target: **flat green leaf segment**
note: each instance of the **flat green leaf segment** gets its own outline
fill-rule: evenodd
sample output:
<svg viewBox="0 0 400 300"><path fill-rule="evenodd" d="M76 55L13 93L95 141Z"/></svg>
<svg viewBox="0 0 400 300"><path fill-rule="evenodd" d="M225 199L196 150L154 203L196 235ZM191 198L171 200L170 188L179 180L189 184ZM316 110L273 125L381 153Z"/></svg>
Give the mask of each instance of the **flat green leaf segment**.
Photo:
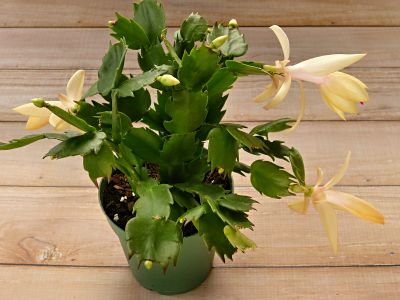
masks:
<svg viewBox="0 0 400 300"><path fill-rule="evenodd" d="M166 26L165 23L165 14L162 5L155 0L146 0L139 3L134 3L134 20L142 27L152 45L153 44L159 42L161 34Z"/></svg>
<svg viewBox="0 0 400 300"><path fill-rule="evenodd" d="M257 160L251 166L251 182L254 187L261 193L272 198L278 198L291 195L289 191L289 187L293 182L292 175L283 170L283 168L273 163L267 161Z"/></svg>
<svg viewBox="0 0 400 300"><path fill-rule="evenodd" d="M162 218L168 219L170 212L170 206L173 202L173 198L171 193L169 189L171 186L164 184L153 186L147 189L140 194L140 197L134 206L135 211L137 217L142 217L153 218L157 219Z"/></svg>
<svg viewBox="0 0 400 300"><path fill-rule="evenodd" d="M124 65L125 57L127 50L125 43L118 43L110 46L106 55L104 56L102 65L99 70L98 75L99 79L97 83L97 88L98 92L104 96L110 94L111 90L117 86L121 78L122 72Z"/></svg>
<svg viewBox="0 0 400 300"><path fill-rule="evenodd" d="M261 149L265 147L263 141L252 135L240 130L235 126L228 126L230 125L226 126L226 129L241 145L250 149Z"/></svg>
<svg viewBox="0 0 400 300"><path fill-rule="evenodd" d="M239 146L237 140L224 128L218 127L211 130L208 136L209 143L208 148L208 158L211 163L211 169L222 169L223 172L228 173L232 172L236 161L238 158L238 150Z"/></svg>
<svg viewBox="0 0 400 300"><path fill-rule="evenodd" d="M218 201L219 205L234 211L238 211L247 212L251 210L254 203L258 203L250 197L248 196L239 195L235 194L226 194L225 196Z"/></svg>
<svg viewBox="0 0 400 300"><path fill-rule="evenodd" d="M4 143L0 142L0 150L9 150L18 148L23 147L40 140L45 139L54 139L62 141L64 141L70 137L71 137L77 134L75 133L67 133L63 134L53 133L44 133L42 134L28 135L22 138L12 140L7 143Z"/></svg>
<svg viewBox="0 0 400 300"><path fill-rule="evenodd" d="M115 168L115 158L113 153L109 146L105 144L103 144L100 150L96 154L94 151L88 154L83 157L83 164L84 168L88 173L91 180L97 185L97 178L111 178L113 168Z"/></svg>
<svg viewBox="0 0 400 300"><path fill-rule="evenodd" d="M160 159L160 153L163 144L161 138L155 133L152 130L144 128L131 128L125 136L123 140L123 144L129 147L133 153L140 157L146 161L157 163Z"/></svg>
<svg viewBox="0 0 400 300"><path fill-rule="evenodd" d="M119 97L129 97L134 96L134 92L144 88L144 87L152 84L156 81L157 77L166 73L170 71L170 67L166 66L167 65L163 65L154 68L151 70L144 73L140 75L135 76L123 82L117 89Z"/></svg>
<svg viewBox="0 0 400 300"><path fill-rule="evenodd" d="M175 265L177 260L183 239L182 232L178 225L174 222L170 220L149 218L145 217L135 217L128 222L125 229L128 243L128 249L132 255L137 255L140 262L147 260L160 264L165 269L171 264Z"/></svg>
<svg viewBox="0 0 400 300"><path fill-rule="evenodd" d="M196 13L196 14L191 13L188 18L184 20L181 26L180 33L182 39L190 42L201 41L204 39L207 32L208 26L207 20L206 20L202 17Z"/></svg>
<svg viewBox="0 0 400 300"><path fill-rule="evenodd" d="M266 136L268 136L268 133L273 132L279 132L283 131L292 127L291 123L295 122L294 121L294 120L287 118L282 118L284 119L279 119L274 121L263 124L261 124L255 127L251 130L250 134L256 134Z"/></svg>
<svg viewBox="0 0 400 300"><path fill-rule="evenodd" d="M88 124L87 122L80 118L56 106L54 106L40 99L33 102L37 107L42 108L46 108L54 114L69 124L83 131L87 132L91 132L96 130L96 128Z"/></svg>
<svg viewBox="0 0 400 300"><path fill-rule="evenodd" d="M207 115L207 95L200 91L181 90L179 91L173 91L172 95L172 99L166 102L165 109L166 113L171 117L171 121L164 121L164 125L167 130L172 133L184 133L191 132L199 128L203 123Z"/></svg>
<svg viewBox="0 0 400 300"><path fill-rule="evenodd" d="M114 32L112 36L119 40L124 40L130 49L134 49L136 50L141 48L146 47L150 44L149 38L141 25L136 21L132 19L128 19L124 17L117 13L116 12L117 20L110 25L111 30Z"/></svg>
<svg viewBox="0 0 400 300"><path fill-rule="evenodd" d="M214 95L218 95L221 94L231 88L233 84L236 80L237 78L231 71L226 68L222 68L215 72L207 83L208 93L209 97Z"/></svg>
<svg viewBox="0 0 400 300"><path fill-rule="evenodd" d="M208 81L212 76L218 67L219 57L215 52L208 48L204 44L199 48L193 48L190 54L184 53L182 60L182 67L179 69L178 74L179 79L181 82L187 89L200 90Z"/></svg>
<svg viewBox="0 0 400 300"><path fill-rule="evenodd" d="M297 179L299 183L303 186L305 186L305 172L304 163L300 153L295 148L291 148L289 152L289 156L291 165L292 167L293 173Z"/></svg>
<svg viewBox="0 0 400 300"><path fill-rule="evenodd" d="M51 149L44 157L50 157L53 159L58 159L66 157L80 155L84 156L92 152L96 154L100 151L102 145L105 138L106 138L106 134L102 132L89 132L82 135L72 137L67 139L61 143Z"/></svg>
<svg viewBox="0 0 400 300"><path fill-rule="evenodd" d="M238 57L244 55L247 51L248 46L244 39L243 35L241 34L237 28L231 28L225 27L220 24L216 24L208 35L207 38L207 42L210 43L217 38L221 36L228 35L228 39L219 49L224 56L231 57Z"/></svg>
<svg viewBox="0 0 400 300"><path fill-rule="evenodd" d="M237 230L232 227L228 225L224 227L224 233L227 238L232 245L236 248L243 252L244 252L249 249L253 249L257 247L256 246L255 242L250 239L238 230Z"/></svg>
<svg viewBox="0 0 400 300"><path fill-rule="evenodd" d="M261 63L261 65L256 63L251 62L239 61L230 60L226 61L226 67L233 73L239 76L256 75L266 75L268 74L263 68Z"/></svg>
<svg viewBox="0 0 400 300"><path fill-rule="evenodd" d="M225 235L223 230L226 225L226 223L222 221L218 215L212 212L208 212L207 214L202 215L198 222L198 229L199 233L202 237L206 243L209 249L214 249L221 259L225 262L225 256L232 260L232 255L236 252L236 248L231 244Z"/></svg>

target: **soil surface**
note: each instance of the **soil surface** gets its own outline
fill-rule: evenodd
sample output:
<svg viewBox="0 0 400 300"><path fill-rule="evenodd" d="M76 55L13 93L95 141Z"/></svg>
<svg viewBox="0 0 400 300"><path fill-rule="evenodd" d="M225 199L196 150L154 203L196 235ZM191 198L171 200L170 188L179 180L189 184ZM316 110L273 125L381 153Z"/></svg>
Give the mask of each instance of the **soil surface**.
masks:
<svg viewBox="0 0 400 300"><path fill-rule="evenodd" d="M104 209L108 217L117 225L121 228L124 229L129 220L135 216L132 213L133 207L139 196L134 195L128 181L126 176L119 171L115 171L110 180L105 188L103 196L103 203ZM227 178L215 171L214 173L209 173L205 176L204 183L221 185L226 189L230 189L230 182ZM186 237L197 233L197 230L191 222L182 226L183 235ZM159 180L160 178L158 165L150 164L145 166L149 169L149 175L153 178Z"/></svg>

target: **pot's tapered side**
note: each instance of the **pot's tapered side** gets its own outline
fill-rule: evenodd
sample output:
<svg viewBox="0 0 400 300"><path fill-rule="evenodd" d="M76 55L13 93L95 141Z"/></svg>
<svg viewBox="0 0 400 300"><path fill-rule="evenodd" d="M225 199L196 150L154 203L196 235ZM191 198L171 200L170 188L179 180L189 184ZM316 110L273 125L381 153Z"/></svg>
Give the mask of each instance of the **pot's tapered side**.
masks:
<svg viewBox="0 0 400 300"><path fill-rule="evenodd" d="M202 238L197 234L184 238L180 253L176 267L170 265L165 274L162 269L158 264L154 264L151 270L147 270L142 263L140 266L135 255L129 260L125 231L119 227L105 214L108 222L115 233L117 234L134 276L139 283L144 287L148 289L153 290L161 294L169 295L187 292L199 286L208 276L211 270L214 254L208 250ZM103 194L107 181L102 179L99 191L99 198L101 207L104 213L102 204Z"/></svg>

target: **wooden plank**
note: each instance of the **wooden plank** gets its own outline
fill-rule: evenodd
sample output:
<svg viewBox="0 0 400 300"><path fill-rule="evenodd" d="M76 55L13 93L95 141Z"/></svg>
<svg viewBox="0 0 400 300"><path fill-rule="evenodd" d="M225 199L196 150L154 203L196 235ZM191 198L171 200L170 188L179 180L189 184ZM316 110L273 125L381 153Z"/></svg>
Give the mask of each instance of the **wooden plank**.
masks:
<svg viewBox="0 0 400 300"><path fill-rule="evenodd" d="M361 268L333 268L243 269L213 269L208 279L198 288L188 293L169 297L167 299L246 299L318 299L322 298L328 299L396 299L398 295L398 287L400 283L400 267L365 267ZM32 299L94 299L98 300L107 299L165 299L165 297L142 288L132 277L128 268L71 268L2 266L0 276L0 294L3 299L13 299L17 300Z"/></svg>
<svg viewBox="0 0 400 300"><path fill-rule="evenodd" d="M351 187L337 187L338 190L355 194L369 201L381 210L385 217L386 225L380 226L361 221L343 212L338 213L340 238L340 250L337 256L333 254L316 212L311 208L307 216L296 214L287 208L287 204L294 197L280 200L272 199L262 196L249 187L236 187L236 193L252 196L257 201L256 210L251 212L251 219L255 226L255 230L246 232L257 244L258 248L245 254L239 253L234 256L234 262L228 261L225 267L340 266L383 265L400 264L400 243L398 215L400 204L397 198L400 191L400 187ZM116 236L112 231L100 209L95 188L0 187L0 264L32 264L94 266L123 266L128 265ZM221 267L225 265L216 256L215 265Z"/></svg>
<svg viewBox="0 0 400 300"><path fill-rule="evenodd" d="M97 69L108 46L109 38L109 29L97 29L36 28L26 29L12 28L0 30L0 40L8 41L0 47L0 69ZM361 53L368 52L368 56L355 66L359 67L400 67L400 44L396 41L400 40L400 30L396 28L361 28L353 27L349 28L321 27L312 28L308 27L285 28L291 42L292 52L291 59L293 63L320 55L336 53ZM279 44L269 28L242 28L250 47L246 59L261 61L270 64L274 64L275 60L283 58ZM134 51L131 51L126 67L131 68L136 67ZM171 29L170 34L175 30Z"/></svg>
<svg viewBox="0 0 400 300"><path fill-rule="evenodd" d="M353 153L352 163L342 184L347 185L398 185L400 181L400 161L396 159L400 141L397 136L400 131L400 122L392 121L382 122L378 121L330 122L320 121L314 122L305 120L294 133L288 134L284 133L272 136L273 139L283 139L290 145L298 148L304 157L310 182L314 180L315 168L319 166L325 169L327 177L331 176L337 171L338 167L343 161L347 151L351 149ZM0 173L0 185L35 186L91 186L90 182L82 167L81 158L68 158L57 161L43 160L41 158L55 142L51 141L41 141L34 145L12 151L4 151L0 153L0 160L3 172ZM0 122L0 141L6 141L29 134L23 128L23 123L15 122ZM260 157L252 157L245 152L242 156L242 161L248 163ZM237 185L248 185L248 179L240 176L235 179ZM242 123L250 128L260 123L246 123Z"/></svg>
<svg viewBox="0 0 400 300"><path fill-rule="evenodd" d="M224 0L217 1L173 0L164 0L164 4L166 9L168 25L177 27L192 11L198 12L209 20L211 25L216 21L227 21L232 18L237 18L241 26L266 26L274 24L279 24L287 26L316 26L320 25L359 26L400 26L400 3L395 0L387 0L379 2L368 0L354 2L345 0L337 1L321 1L309 0L297 1L283 0L276 5L260 0L254 0L243 2ZM107 21L114 18L114 12L117 11L128 16L132 15L131 6L132 0L115 1L99 0L80 1L76 0L70 0L67 4L60 0L51 1L47 0L32 1L26 0L2 0L0 4L2 15L0 26L5 27L92 27L107 26Z"/></svg>
<svg viewBox="0 0 400 300"><path fill-rule="evenodd" d="M25 117L15 113L11 109L36 97L44 97L52 100L56 95L65 90L66 83L74 71L70 70L0 70L0 89L2 93L0 97L0 121L24 121ZM400 86L398 78L400 78L400 68L351 68L349 73L361 79L368 85L370 94L370 102L360 109L360 114L356 116L349 116L349 120L400 120L400 108L397 97L400 93ZM225 121L262 121L285 117L296 117L299 108L298 99L298 89L295 83L292 87L292 91L284 103L271 111L265 111L258 104L252 103L251 99L259 93L265 86L268 79L263 77L248 77L239 80L230 92L230 97L226 107L227 113L225 117ZM337 116L324 103L316 86L311 84L305 84L305 90L307 102L307 107L304 120L338 120ZM97 78L97 71L87 71L86 85L87 89Z"/></svg>

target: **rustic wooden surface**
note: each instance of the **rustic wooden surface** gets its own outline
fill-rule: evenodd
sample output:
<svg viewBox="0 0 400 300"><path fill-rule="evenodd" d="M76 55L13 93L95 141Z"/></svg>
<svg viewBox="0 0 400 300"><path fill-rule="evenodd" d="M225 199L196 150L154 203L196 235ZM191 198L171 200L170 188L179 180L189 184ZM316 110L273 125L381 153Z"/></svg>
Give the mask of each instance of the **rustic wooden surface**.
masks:
<svg viewBox="0 0 400 300"><path fill-rule="evenodd" d="M400 163L398 156L400 145L400 2L396 0L322 1L311 0L291 1L193 1L164 0L171 26L177 26L190 11L197 11L212 21L236 17L243 28L250 46L247 58L270 62L281 57L279 46L266 26L276 23L285 26L292 45L292 61L296 62L314 56L338 52L347 53L367 52L369 56L347 71L366 82L372 99L357 115L342 123L326 106L313 85L306 85L307 104L305 119L295 133L275 136L286 139L304 154L309 181L314 180L314 167L321 166L329 177L333 174L349 149L354 151L350 169L338 189L359 195L379 207L386 217L386 224L382 226L368 224L343 213L339 213L340 252L334 257L320 225L318 215L312 211L306 216L298 215L288 210L286 204L293 199L276 200L262 197L250 187L247 178L235 177L238 192L250 195L260 202L252 215L256 231L248 233L258 244L256 251L236 255L235 260L224 265L216 258L210 278L199 289L169 299L397 299L400 292ZM96 192L82 169L81 158L53 161L40 159L52 142L43 142L20 150L0 154L0 299L161 299L165 298L142 288L132 279L121 249L98 206ZM64 89L66 81L76 68L88 69L87 85L93 82L109 38L105 23L112 18L114 10L130 15L130 1L83 0L1 0L0 8L0 142L24 135L24 118L11 112L11 108L37 96L52 98ZM297 92L295 87L286 101L277 109L267 112L249 101L266 85L261 78L240 80L232 92L225 120L239 122L251 127L262 121L295 116L298 108ZM132 57L128 65L133 73L137 70ZM248 162L250 157L243 154L243 159Z"/></svg>

